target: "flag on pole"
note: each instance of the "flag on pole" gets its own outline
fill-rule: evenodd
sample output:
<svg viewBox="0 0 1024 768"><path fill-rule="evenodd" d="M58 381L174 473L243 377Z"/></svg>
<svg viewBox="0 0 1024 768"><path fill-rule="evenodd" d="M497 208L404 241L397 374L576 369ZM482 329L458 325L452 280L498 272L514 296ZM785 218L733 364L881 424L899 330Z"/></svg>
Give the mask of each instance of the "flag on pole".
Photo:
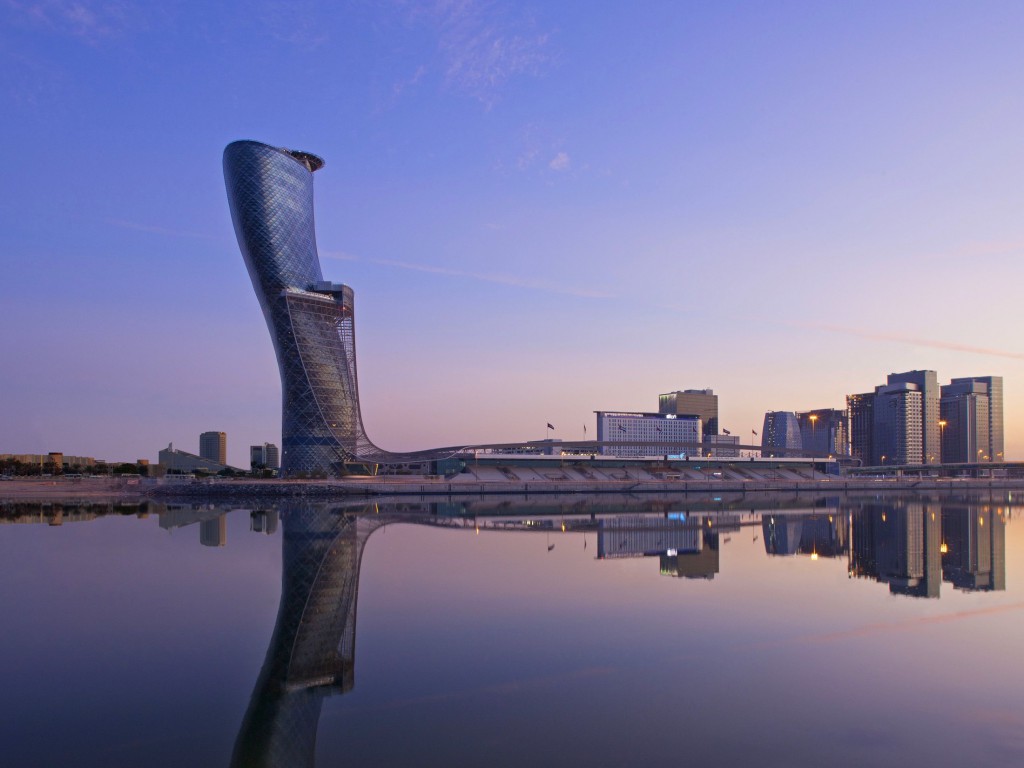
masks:
<svg viewBox="0 0 1024 768"><path fill-rule="evenodd" d="M547 429L552 430L556 429L555 428L551 423L547 423Z"/></svg>
<svg viewBox="0 0 1024 768"><path fill-rule="evenodd" d="M585 423L583 426L583 431L584 435L586 435L587 429Z"/></svg>
<svg viewBox="0 0 1024 768"><path fill-rule="evenodd" d="M618 428L623 432L627 432L626 428L622 425L619 425Z"/></svg>
<svg viewBox="0 0 1024 768"><path fill-rule="evenodd" d="M663 431L662 428L658 427L656 427L656 429L658 432L662 432Z"/></svg>
<svg viewBox="0 0 1024 768"><path fill-rule="evenodd" d="M752 433L755 437L756 436L759 434L754 430L752 428Z"/></svg>
<svg viewBox="0 0 1024 768"><path fill-rule="evenodd" d="M723 434L727 435L731 435L731 432L728 430L723 428L722 430Z"/></svg>

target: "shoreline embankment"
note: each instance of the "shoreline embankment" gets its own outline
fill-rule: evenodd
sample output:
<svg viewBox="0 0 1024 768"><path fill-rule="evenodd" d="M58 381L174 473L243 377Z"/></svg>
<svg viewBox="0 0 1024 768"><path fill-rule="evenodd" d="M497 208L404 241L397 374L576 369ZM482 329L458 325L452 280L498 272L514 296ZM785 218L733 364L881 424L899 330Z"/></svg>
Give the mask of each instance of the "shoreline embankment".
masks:
<svg viewBox="0 0 1024 768"><path fill-rule="evenodd" d="M0 500L23 501L94 500L118 500L176 498L226 499L251 497L337 499L357 497L404 496L471 497L509 495L522 496L549 494L599 495L604 494L676 494L815 493L819 494L919 492L955 493L998 490L1024 492L1024 479L985 478L868 478L837 476L826 479L797 479L750 481L710 478L706 480L605 480L599 481L549 480L479 482L420 476L356 477L334 480L290 480L210 479L182 482L138 478L20 479L0 483Z"/></svg>

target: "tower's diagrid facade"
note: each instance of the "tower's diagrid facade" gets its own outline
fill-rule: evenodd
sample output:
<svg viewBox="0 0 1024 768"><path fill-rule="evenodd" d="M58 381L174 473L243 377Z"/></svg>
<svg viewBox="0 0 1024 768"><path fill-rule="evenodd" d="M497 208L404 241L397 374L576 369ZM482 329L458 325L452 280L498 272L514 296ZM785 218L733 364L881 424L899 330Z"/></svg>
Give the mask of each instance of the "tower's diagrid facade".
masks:
<svg viewBox="0 0 1024 768"><path fill-rule="evenodd" d="M282 386L282 474L317 473L337 474L345 462L396 462L432 458L439 451L397 455L377 448L367 437L361 418L356 374L353 293L350 287L324 281L315 242L312 173L324 166L323 160L312 154L273 147L254 141L236 141L225 147L223 163L228 199L236 235L275 348Z"/></svg>

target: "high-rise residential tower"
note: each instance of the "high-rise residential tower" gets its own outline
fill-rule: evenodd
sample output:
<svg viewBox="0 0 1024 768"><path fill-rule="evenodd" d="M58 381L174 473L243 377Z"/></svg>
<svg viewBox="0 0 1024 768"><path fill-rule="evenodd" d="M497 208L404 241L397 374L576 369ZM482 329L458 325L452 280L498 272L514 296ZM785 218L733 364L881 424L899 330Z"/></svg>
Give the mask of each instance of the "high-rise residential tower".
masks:
<svg viewBox="0 0 1024 768"><path fill-rule="evenodd" d="M931 463L939 463L941 453L941 434L939 408L940 390L936 372L931 370L917 370L905 372L888 374L887 384L891 385L907 383L916 385L917 389L921 394L921 462L928 461L928 457L932 457Z"/></svg>
<svg viewBox="0 0 1024 768"><path fill-rule="evenodd" d="M988 393L988 444L978 448L985 448L984 455L988 455L991 462L1004 462L1003 387L1003 380L1001 376L974 377L954 378L949 386L953 387L962 386L972 382L985 385Z"/></svg>
<svg viewBox="0 0 1024 768"><path fill-rule="evenodd" d="M223 465L227 464L226 457L227 453L226 444L226 432L209 431L205 432L200 435L200 448L199 453L200 457L217 463Z"/></svg>
<svg viewBox="0 0 1024 768"><path fill-rule="evenodd" d="M960 463L984 461L993 461L990 452L990 401L988 384L982 381L969 379L960 379L941 388L940 409L940 428L943 463Z"/></svg>
<svg viewBox="0 0 1024 768"><path fill-rule="evenodd" d="M915 383L901 382L878 387L875 392L873 406L873 452L872 465L895 465L920 464L924 462L924 456L922 452L921 425L923 409L923 394Z"/></svg>
<svg viewBox="0 0 1024 768"><path fill-rule="evenodd" d="M849 413L851 455L855 458L860 460L862 465L870 465L873 461L874 452L873 447L873 411L875 392L847 395L847 409Z"/></svg>

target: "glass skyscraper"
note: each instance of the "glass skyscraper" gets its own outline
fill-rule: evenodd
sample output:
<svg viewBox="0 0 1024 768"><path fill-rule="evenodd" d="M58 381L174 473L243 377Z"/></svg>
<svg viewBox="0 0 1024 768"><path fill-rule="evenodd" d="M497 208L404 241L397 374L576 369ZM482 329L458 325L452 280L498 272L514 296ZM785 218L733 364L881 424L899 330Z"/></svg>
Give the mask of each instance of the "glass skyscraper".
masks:
<svg viewBox="0 0 1024 768"><path fill-rule="evenodd" d="M324 281L315 242L312 174L324 166L324 160L312 154L269 146L255 141L236 141L225 147L223 167L230 210L239 246L268 326L275 350L282 384L282 476L341 474L346 463L396 463L440 457L446 450L396 455L379 449L367 437L361 417L357 385L353 290L347 286Z"/></svg>
<svg viewBox="0 0 1024 768"><path fill-rule="evenodd" d="M792 412L770 411L765 414L762 431L762 455L768 457L774 456L791 457L800 455L803 447L799 423L796 414Z"/></svg>

